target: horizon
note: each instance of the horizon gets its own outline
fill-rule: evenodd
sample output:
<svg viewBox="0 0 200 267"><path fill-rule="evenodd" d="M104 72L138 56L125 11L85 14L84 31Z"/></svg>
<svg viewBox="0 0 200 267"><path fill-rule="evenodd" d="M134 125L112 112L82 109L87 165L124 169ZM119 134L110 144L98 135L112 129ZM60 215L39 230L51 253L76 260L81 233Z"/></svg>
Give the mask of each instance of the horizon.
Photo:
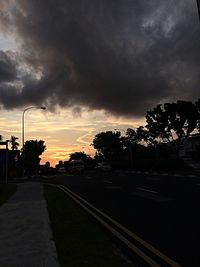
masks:
<svg viewBox="0 0 200 267"><path fill-rule="evenodd" d="M76 151L83 151L87 154L94 153L91 144L95 134L104 131L118 129L136 128L145 124L145 113L160 103L175 102L179 99L193 101L199 98L200 67L199 69L200 55L199 47L200 39L200 27L196 1L179 0L175 3L171 0L166 2L161 0L154 2L120 0L116 3L112 1L88 1L85 5L81 0L75 3L70 0L65 2L59 1L49 4L41 0L39 4L32 0L28 1L3 0L0 5L0 30L0 104L1 108L0 133L6 140L12 135L18 136L21 147L22 123L22 113L25 108L32 106L46 106L46 111L37 110L25 112L25 140L32 139L44 140L47 148L42 157L41 163L48 161L54 166L59 160L67 160L70 154Z"/></svg>

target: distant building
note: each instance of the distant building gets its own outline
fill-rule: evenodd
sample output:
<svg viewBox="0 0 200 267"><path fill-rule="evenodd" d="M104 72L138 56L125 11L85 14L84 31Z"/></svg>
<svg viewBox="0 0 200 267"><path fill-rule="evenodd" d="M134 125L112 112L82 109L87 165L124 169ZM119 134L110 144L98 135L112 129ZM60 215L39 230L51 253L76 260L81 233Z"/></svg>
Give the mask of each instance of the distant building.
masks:
<svg viewBox="0 0 200 267"><path fill-rule="evenodd" d="M4 179L5 178L6 170L6 163L8 167L8 178L16 177L18 174L18 169L20 158L20 151L18 150L12 150L4 149L0 149L0 179Z"/></svg>
<svg viewBox="0 0 200 267"><path fill-rule="evenodd" d="M54 168L50 166L50 162L46 162L43 166L41 163L39 170L39 174L44 175L50 174L54 174L55 173L55 169Z"/></svg>
<svg viewBox="0 0 200 267"><path fill-rule="evenodd" d="M200 134L198 133L199 134L195 134L183 139L181 142L180 148L179 151L179 156L183 159L186 164L187 165L199 170L200 168Z"/></svg>
<svg viewBox="0 0 200 267"><path fill-rule="evenodd" d="M200 147L200 134L198 133L199 134L195 134L183 139L181 142L179 153L180 156L183 157L193 157L194 153L194 151L198 150Z"/></svg>

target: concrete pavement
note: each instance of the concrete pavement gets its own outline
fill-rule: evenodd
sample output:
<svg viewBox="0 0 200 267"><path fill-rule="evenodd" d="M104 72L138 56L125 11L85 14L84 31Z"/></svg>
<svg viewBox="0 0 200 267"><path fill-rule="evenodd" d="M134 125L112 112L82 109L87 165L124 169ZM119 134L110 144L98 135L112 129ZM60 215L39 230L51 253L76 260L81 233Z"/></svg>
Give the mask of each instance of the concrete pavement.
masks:
<svg viewBox="0 0 200 267"><path fill-rule="evenodd" d="M43 194L43 187L42 183L32 182L27 182L25 183L19 183L17 192L4 204L0 208L0 266L5 267L59 267L57 254L52 234L45 200Z"/></svg>

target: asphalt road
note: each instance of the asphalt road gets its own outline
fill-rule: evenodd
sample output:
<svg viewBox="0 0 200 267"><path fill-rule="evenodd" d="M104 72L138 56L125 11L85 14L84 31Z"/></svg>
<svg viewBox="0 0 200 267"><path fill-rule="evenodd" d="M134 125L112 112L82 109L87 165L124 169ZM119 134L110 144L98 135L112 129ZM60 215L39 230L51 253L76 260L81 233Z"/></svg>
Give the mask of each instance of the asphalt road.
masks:
<svg viewBox="0 0 200 267"><path fill-rule="evenodd" d="M121 172L97 173L90 171L80 175L63 174L47 178L46 176L43 180L48 182L65 185L74 192L85 198L85 199L135 233L175 261L182 266L193 267L200 267L199 239L200 241L200 221L199 217L200 197L200 181L198 178L186 177L181 177L137 174Z"/></svg>

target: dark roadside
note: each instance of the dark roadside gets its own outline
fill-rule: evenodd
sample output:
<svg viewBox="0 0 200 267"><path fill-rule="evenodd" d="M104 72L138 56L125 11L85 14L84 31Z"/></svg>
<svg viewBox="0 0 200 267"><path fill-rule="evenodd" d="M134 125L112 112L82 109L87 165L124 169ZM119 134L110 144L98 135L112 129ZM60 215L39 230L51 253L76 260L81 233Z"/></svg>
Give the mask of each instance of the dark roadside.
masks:
<svg viewBox="0 0 200 267"><path fill-rule="evenodd" d="M91 267L95 266L100 267L108 267L113 266L118 267L135 266L117 250L111 238L105 232L103 228L99 225L87 214L61 191L57 188L45 184L44 189L44 194L46 199L56 246L58 252L60 263L62 267Z"/></svg>
<svg viewBox="0 0 200 267"><path fill-rule="evenodd" d="M16 184L12 183L5 185L0 185L0 203L5 203L4 207L0 209L0 215L2 219L1 224L1 232L2 230L1 240L3 245L1 254L2 254L0 262L4 267L24 266L25 263L31 266L37 266L33 264L41 262L51 264L46 266L59 266L54 264L54 261L50 263L51 256L47 258L49 250L52 246L49 242L55 241L58 254L59 262L61 267L96 266L112 266L121 267L130 266L126 259L119 254L109 238L101 228L86 214L70 200L64 195L56 189L50 186L45 185L44 191L41 195L41 182L35 181L40 179L36 176L29 179L19 179L20 183ZM47 216L43 214L44 202L48 209L51 225L53 232L53 239L47 230L45 225L49 224L49 220ZM16 194L17 185L20 191ZM43 200L44 194L47 202ZM5 246L5 238L8 240ZM11 258L11 250L13 255ZM29 180L35 180L34 182Z"/></svg>
<svg viewBox="0 0 200 267"><path fill-rule="evenodd" d="M8 200L17 190L17 185L15 184L10 184L0 183L0 206Z"/></svg>

